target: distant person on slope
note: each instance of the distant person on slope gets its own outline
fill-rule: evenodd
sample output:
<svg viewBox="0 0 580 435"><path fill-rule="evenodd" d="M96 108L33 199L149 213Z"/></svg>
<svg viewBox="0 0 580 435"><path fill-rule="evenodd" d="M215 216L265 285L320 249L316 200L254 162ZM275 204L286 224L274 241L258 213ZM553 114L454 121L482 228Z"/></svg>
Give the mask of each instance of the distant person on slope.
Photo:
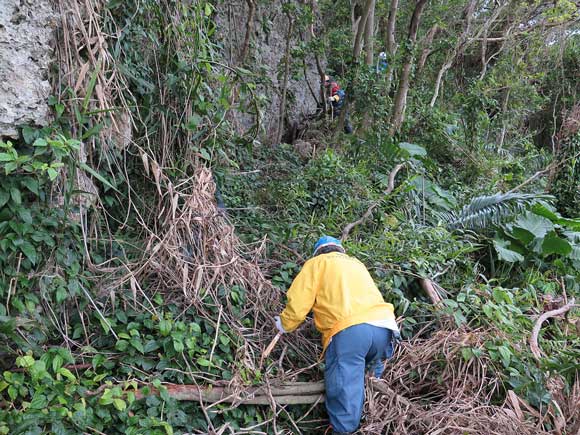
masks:
<svg viewBox="0 0 580 435"><path fill-rule="evenodd" d="M281 333L294 331L305 319L309 312L313 310L315 327L322 333L323 351L325 355L326 406L334 435L352 434L359 426L364 402L365 384L365 369L370 368L374 377L380 377L384 368L384 361L393 355L393 339L399 335L392 304L386 303L365 266L358 260L346 254L340 240L324 235L316 242L312 258L307 261L287 292L287 305L280 315L275 318L276 326Z"/></svg>
<svg viewBox="0 0 580 435"><path fill-rule="evenodd" d="M330 103L332 110L332 115L333 119L339 118L342 109L344 104L345 96L346 96L345 91L341 89L337 82L336 82L329 76L325 74L325 79L324 84L328 98L328 102ZM346 113L344 123L344 133L351 134L353 130L350 122L348 113Z"/></svg>
<svg viewBox="0 0 580 435"><path fill-rule="evenodd" d="M386 53L384 51L380 52L379 57L377 64L376 71L378 73L385 73L387 70L388 66L387 57Z"/></svg>

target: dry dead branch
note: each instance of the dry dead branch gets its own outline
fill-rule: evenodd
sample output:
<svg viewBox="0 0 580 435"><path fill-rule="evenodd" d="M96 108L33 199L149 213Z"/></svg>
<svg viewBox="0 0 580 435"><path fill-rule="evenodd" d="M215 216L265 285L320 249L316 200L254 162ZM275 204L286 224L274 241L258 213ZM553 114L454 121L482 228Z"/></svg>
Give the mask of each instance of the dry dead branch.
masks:
<svg viewBox="0 0 580 435"><path fill-rule="evenodd" d="M371 205L363 215L361 218L356 221L350 223L346 225L342 232L341 239L343 242L347 238L351 230L356 226L366 221L370 216L375 208L380 204L380 200L371 204ZM384 192L385 196L389 195L394 189L394 184L397 173L401 170L405 163L402 163L395 166L389 175L388 187Z"/></svg>
<svg viewBox="0 0 580 435"><path fill-rule="evenodd" d="M558 316L567 312L575 306L575 300L573 297L567 304L557 309L549 311L541 315L537 320L532 331L531 337L529 342L531 351L537 359L541 358L542 354L541 350L538 344L538 338L541 327L544 322L550 318Z"/></svg>

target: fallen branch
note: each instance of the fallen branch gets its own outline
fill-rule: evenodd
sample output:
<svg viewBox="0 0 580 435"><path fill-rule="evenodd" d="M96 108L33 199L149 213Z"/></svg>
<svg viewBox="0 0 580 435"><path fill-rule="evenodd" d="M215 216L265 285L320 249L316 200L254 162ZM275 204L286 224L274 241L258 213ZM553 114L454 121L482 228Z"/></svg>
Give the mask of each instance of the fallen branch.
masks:
<svg viewBox="0 0 580 435"><path fill-rule="evenodd" d="M435 306L441 304L442 299L438 292L435 289L431 280L424 278L420 279L419 278L419 283L422 288Z"/></svg>
<svg viewBox="0 0 580 435"><path fill-rule="evenodd" d="M364 222L372 213L375 208L380 204L380 200L373 203L367 210L360 219L357 220L346 225L342 232L341 239L344 242L352 229L356 226ZM385 196L389 194L394 190L394 184L397 173L401 170L405 163L402 163L395 166L389 175L389 179L387 188L384 192Z"/></svg>
<svg viewBox="0 0 580 435"><path fill-rule="evenodd" d="M567 312L575 306L575 300L573 297L568 303L560 308L546 312L539 317L536 322L532 331L529 343L532 352L537 359L541 358L542 354L541 350L538 344L538 339L539 333L541 329L542 324L548 319L562 314Z"/></svg>
<svg viewBox="0 0 580 435"><path fill-rule="evenodd" d="M219 402L253 405L271 405L271 396L277 405L296 404L311 404L324 401L324 382L290 382L281 385L268 388L264 386L256 387L251 387L238 391L228 387L214 386L210 388L205 388L194 385L164 384L169 397L179 401L195 401L209 404ZM138 400L150 395L160 394L156 388L149 387L149 391L146 395L141 388L134 394Z"/></svg>
<svg viewBox="0 0 580 435"><path fill-rule="evenodd" d="M270 354L274 348L280 338L282 334L281 332L278 332L276 336L273 338L271 342L267 347L262 354L260 361L260 367L262 366L264 361Z"/></svg>

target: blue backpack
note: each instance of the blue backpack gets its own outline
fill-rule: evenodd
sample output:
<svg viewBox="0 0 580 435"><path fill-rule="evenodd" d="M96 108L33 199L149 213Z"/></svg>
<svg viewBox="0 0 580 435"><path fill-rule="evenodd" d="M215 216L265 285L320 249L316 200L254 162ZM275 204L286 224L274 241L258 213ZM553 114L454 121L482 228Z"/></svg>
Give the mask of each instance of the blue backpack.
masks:
<svg viewBox="0 0 580 435"><path fill-rule="evenodd" d="M339 108L343 106L345 95L346 95L344 90L340 89L334 94L339 96L339 100L338 102L334 102L333 105L335 108Z"/></svg>

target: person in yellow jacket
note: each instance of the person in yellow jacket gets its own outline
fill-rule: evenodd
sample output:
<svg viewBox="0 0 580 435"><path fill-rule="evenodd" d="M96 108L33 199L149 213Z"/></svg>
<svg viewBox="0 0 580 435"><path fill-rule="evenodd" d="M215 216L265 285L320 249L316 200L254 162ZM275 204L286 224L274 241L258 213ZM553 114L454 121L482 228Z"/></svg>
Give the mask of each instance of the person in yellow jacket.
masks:
<svg viewBox="0 0 580 435"><path fill-rule="evenodd" d="M384 368L384 361L393 354L393 339L400 337L395 319L393 305L385 302L364 264L355 258L348 256L339 240L329 236L323 236L315 244L313 258L307 261L287 292L287 303L285 309L275 319L278 330L283 333L294 331L305 319L309 312L313 310L315 327L321 332L325 364L326 405L334 435L352 434L359 427L364 401L364 378L366 367L372 368L374 376L380 377Z"/></svg>

